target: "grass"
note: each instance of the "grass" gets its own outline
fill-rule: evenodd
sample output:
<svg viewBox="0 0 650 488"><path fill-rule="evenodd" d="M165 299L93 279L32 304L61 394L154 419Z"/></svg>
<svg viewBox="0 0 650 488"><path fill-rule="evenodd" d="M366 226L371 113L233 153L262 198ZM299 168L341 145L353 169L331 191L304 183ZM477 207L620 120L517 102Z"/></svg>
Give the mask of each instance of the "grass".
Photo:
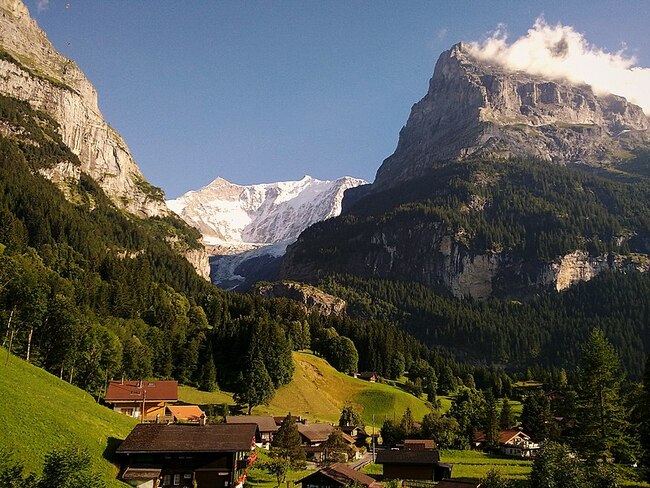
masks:
<svg viewBox="0 0 650 488"><path fill-rule="evenodd" d="M521 480L526 479L530 473L532 466L532 462L530 461L492 455L476 451L466 450L441 450L441 462L453 464L452 474L452 478L461 480L478 482L484 477L490 469L497 469L505 478Z"/></svg>
<svg viewBox="0 0 650 488"><path fill-rule="evenodd" d="M256 450L258 457L249 470L246 482L246 487L261 488L272 488L277 486L276 478L261 468L261 464L269 460L269 455L267 450L259 448ZM287 482L290 482L288 486L292 485L296 481L316 471L312 469L306 469L304 470L290 470L287 474Z"/></svg>
<svg viewBox="0 0 650 488"><path fill-rule="evenodd" d="M115 447L115 440L123 440L137 422L100 405L87 393L14 356L10 356L6 367L7 351L0 348L0 394L3 406L0 410L0 423L2 430L0 437L0 447L9 449L19 461L24 463L27 471L40 472L43 459L48 451L70 443L87 449L93 461L94 469L98 471L109 487L122 487L127 486L116 480L118 469L103 457L107 446Z"/></svg>
<svg viewBox="0 0 650 488"><path fill-rule="evenodd" d="M222 404L235 404L231 393L218 390L213 392L205 392L189 386L179 385L178 390L179 400L186 403L199 405Z"/></svg>
<svg viewBox="0 0 650 488"><path fill-rule="evenodd" d="M396 387L387 384L373 383L351 377L337 371L323 359L309 353L295 352L294 357L295 369L292 382L278 389L270 405L254 408L254 414L286 415L287 412L315 420L337 422L343 405L349 401L357 408L366 424L370 425L374 414L375 426L380 426L386 417L400 419L407 406L410 407L416 420L421 420L423 416L431 411L428 405L422 400Z"/></svg>

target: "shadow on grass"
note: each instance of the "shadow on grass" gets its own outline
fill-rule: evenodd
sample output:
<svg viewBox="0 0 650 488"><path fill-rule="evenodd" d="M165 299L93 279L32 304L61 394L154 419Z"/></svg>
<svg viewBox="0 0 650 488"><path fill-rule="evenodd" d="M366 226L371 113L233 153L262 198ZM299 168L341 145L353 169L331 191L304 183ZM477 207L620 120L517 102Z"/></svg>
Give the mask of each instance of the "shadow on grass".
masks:
<svg viewBox="0 0 650 488"><path fill-rule="evenodd" d="M107 441L106 446L101 456L106 460L116 465L118 464L118 460L117 460L115 452L122 442L124 440L112 437L108 437Z"/></svg>

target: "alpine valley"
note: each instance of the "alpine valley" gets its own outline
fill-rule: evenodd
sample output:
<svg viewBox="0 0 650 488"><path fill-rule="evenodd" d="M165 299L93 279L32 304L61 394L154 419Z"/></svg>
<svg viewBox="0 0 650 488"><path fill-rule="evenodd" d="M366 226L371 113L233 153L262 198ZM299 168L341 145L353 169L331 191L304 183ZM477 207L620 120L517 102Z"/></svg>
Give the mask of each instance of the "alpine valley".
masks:
<svg viewBox="0 0 650 488"><path fill-rule="evenodd" d="M300 180L243 186L218 178L203 188L166 202L163 191L147 181L121 136L103 119L95 89L78 66L56 50L20 0L0 0L0 322L2 329L0 395L9 399L0 411L0 476L7 486L123 486L114 465L116 446L136 422L99 404L109 379L148 380L177 380L182 402L201 404L210 424L220 422L230 409L270 415L302 414L307 420L336 420L341 412L381 427L386 446L402 443L408 435L435 438L444 455L466 460L480 454L482 468L494 457L467 450L480 430L498 440L497 400L504 405L506 430L516 426L507 398L524 402L521 424L537 426L534 441L555 437L581 450L578 456L558 454L574 472L586 473L581 456L599 456L598 469L614 459L633 487L642 475L629 466L638 460L650 469L650 422L647 413L650 372L641 386L650 341L650 121L642 108L615 94L596 92L589 86L510 69L481 55L474 44L456 44L439 57L425 96L413 106L394 153L380 165L372 184L349 176L326 182L307 176ZM74 473L83 450L93 453L94 482L43 482L61 470ZM602 418L592 407L613 405L612 430L600 452L604 429L585 429ZM606 355L611 381L597 400L590 382L602 376L594 365ZM146 465L143 487L178 479ZM528 459L512 466L500 456L494 464L514 470L521 483L533 465ZM261 455L253 472L290 466ZM247 469L256 456L228 458ZM550 46L554 56L563 56L562 45ZM486 472L468 477L477 485ZM268 478L251 486L272 486ZM342 417L341 426L358 428ZM244 443L250 448L250 424ZM304 475L291 470L292 481ZM206 470L222 471L221 463Z"/></svg>

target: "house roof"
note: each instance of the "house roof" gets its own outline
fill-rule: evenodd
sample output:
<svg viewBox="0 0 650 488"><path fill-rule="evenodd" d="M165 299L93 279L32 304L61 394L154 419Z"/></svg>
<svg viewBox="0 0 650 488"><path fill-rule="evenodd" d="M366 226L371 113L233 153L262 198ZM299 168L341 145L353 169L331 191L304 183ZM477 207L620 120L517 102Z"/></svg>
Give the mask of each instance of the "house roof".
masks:
<svg viewBox="0 0 650 488"><path fill-rule="evenodd" d="M431 439L405 439L404 442L404 450L432 450L436 448L435 442Z"/></svg>
<svg viewBox="0 0 650 488"><path fill-rule="evenodd" d="M499 432L499 444L505 444L520 435L529 438L529 436L522 431L518 430L508 430ZM486 441L486 435L482 432L477 432L473 437L474 442L480 443Z"/></svg>
<svg viewBox="0 0 650 488"><path fill-rule="evenodd" d="M310 442L324 442L335 429L335 427L330 424L324 423L304 424L298 423L298 429L299 433L303 436Z"/></svg>
<svg viewBox="0 0 650 488"><path fill-rule="evenodd" d="M240 416L226 416L226 424L244 424L253 423L257 424L260 433L271 432L278 432L278 427L273 416L262 416L242 415Z"/></svg>
<svg viewBox="0 0 650 488"><path fill-rule="evenodd" d="M379 464L434 464L440 461L439 451L435 450L382 450L377 452L376 463Z"/></svg>
<svg viewBox="0 0 650 488"><path fill-rule="evenodd" d="M178 397L178 382L174 380L146 381L131 380L125 381L115 380L111 380L108 385L105 397L105 401L109 402L120 401L142 401L143 399L154 401L158 400L177 401Z"/></svg>
<svg viewBox="0 0 650 488"><path fill-rule="evenodd" d="M441 481L434 486L437 488L478 488L482 485L480 483L452 480L446 479Z"/></svg>
<svg viewBox="0 0 650 488"><path fill-rule="evenodd" d="M360 378L364 378L379 377L379 375L377 372L367 371L366 372L362 372L358 373L358 377Z"/></svg>
<svg viewBox="0 0 650 488"><path fill-rule="evenodd" d="M121 477L124 480L134 479L135 480L147 480L157 478L160 476L162 468L158 467L149 467L143 468L127 467L122 474Z"/></svg>
<svg viewBox="0 0 650 488"><path fill-rule="evenodd" d="M175 419L180 420L199 420L203 416L205 416L205 412L202 411L201 408L195 405L168 405L167 408Z"/></svg>
<svg viewBox="0 0 650 488"><path fill-rule="evenodd" d="M318 471L307 476L297 481L299 483L317 474L322 474L343 486L349 485L355 482L362 486L371 487L379 486L374 478L359 472L341 463L338 463L322 468Z"/></svg>
<svg viewBox="0 0 650 488"><path fill-rule="evenodd" d="M137 424L116 451L118 454L162 452L227 452L250 451L258 427L254 424L216 424L204 425L182 424Z"/></svg>

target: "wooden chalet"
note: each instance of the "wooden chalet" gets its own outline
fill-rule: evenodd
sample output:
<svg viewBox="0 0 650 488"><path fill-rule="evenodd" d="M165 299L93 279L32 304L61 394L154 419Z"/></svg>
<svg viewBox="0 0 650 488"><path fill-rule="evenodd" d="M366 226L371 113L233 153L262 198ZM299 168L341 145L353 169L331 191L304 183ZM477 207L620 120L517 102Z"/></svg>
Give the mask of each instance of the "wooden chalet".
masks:
<svg viewBox="0 0 650 488"><path fill-rule="evenodd" d="M303 488L338 488L357 485L362 488L381 488L382 485L378 484L374 478L359 472L342 463L338 463L325 467L295 482L301 484Z"/></svg>
<svg viewBox="0 0 650 488"><path fill-rule="evenodd" d="M379 373L375 372L360 372L356 377L363 380L375 383L379 378Z"/></svg>
<svg viewBox="0 0 650 488"><path fill-rule="evenodd" d="M104 399L105 403L112 407L114 411L136 418L141 418L146 421L155 421L165 416L167 404L178 402L178 381L166 380L153 381L111 380L108 385Z"/></svg>
<svg viewBox="0 0 650 488"><path fill-rule="evenodd" d="M267 446L272 442L273 436L279 429L274 417L268 416L240 415L242 416L226 416L226 424L244 424L253 423L257 425L258 431L256 442L261 445Z"/></svg>
<svg viewBox="0 0 650 488"><path fill-rule="evenodd" d="M401 449L406 450L436 450L435 442L431 439L406 439L402 445L401 444Z"/></svg>
<svg viewBox="0 0 650 488"><path fill-rule="evenodd" d="M532 441L530 437L522 431L518 430L506 430L499 433L499 450L503 455L527 459L535 457L540 448L539 444ZM482 448L486 442L485 433L479 432L473 438L475 447Z"/></svg>
<svg viewBox="0 0 650 488"><path fill-rule="evenodd" d="M383 474L384 480L398 479L405 480L416 480L437 481L451 477L452 466L447 464L441 464L438 450L382 450L377 452L376 463L383 465Z"/></svg>
<svg viewBox="0 0 650 488"><path fill-rule="evenodd" d="M195 405L166 405L165 418L163 419L177 423L181 423L185 422L190 423L205 423L206 415L204 411L199 407Z"/></svg>
<svg viewBox="0 0 650 488"><path fill-rule="evenodd" d="M120 462L120 479L134 487L143 488L241 488L246 478L247 469L255 459L255 436L258 427L254 424L219 424L203 425L181 424L138 424L116 450L116 454Z"/></svg>
<svg viewBox="0 0 650 488"><path fill-rule="evenodd" d="M323 423L306 423L298 423L298 430L301 436L302 444L305 450L308 460L312 460L316 462L322 462L325 458L325 450L322 445L337 428L331 424ZM355 447L356 440L352 437L344 432L342 432L342 436L349 445L354 450L354 454L355 459L359 457L359 452Z"/></svg>

